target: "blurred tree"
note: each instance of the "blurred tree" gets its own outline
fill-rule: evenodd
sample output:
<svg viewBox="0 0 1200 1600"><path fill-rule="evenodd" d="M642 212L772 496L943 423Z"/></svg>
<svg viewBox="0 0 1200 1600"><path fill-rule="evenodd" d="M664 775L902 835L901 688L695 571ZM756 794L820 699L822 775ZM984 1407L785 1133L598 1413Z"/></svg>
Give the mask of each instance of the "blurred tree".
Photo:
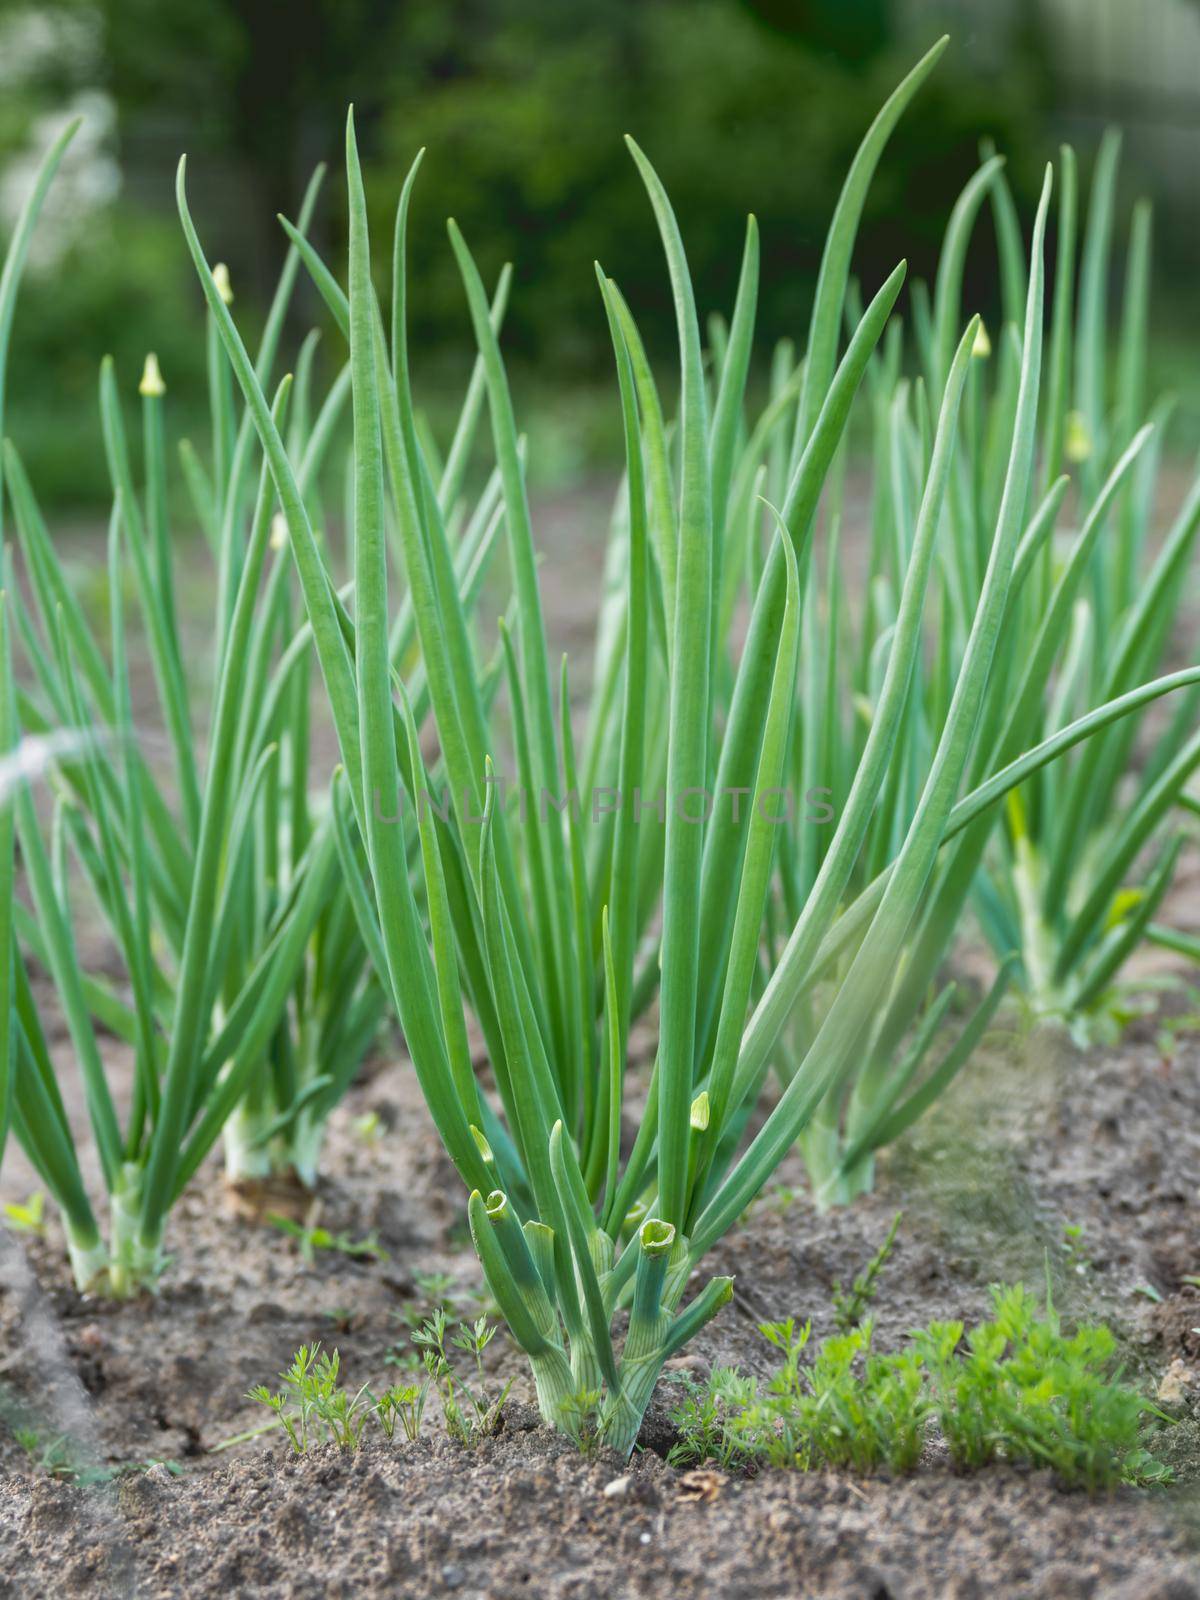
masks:
<svg viewBox="0 0 1200 1600"><path fill-rule="evenodd" d="M414 314L423 337L438 345L464 326L461 298L439 223L452 213L492 274L506 258L517 263L516 293L505 335L510 347L541 363L583 373L603 354L603 322L586 264L597 256L631 296L651 341L670 340L670 308L646 201L619 135L632 131L656 164L676 205L703 307L727 307L734 293L745 213L755 211L763 234L762 319L766 333L801 336L828 219L853 152L880 103L911 62L913 44L888 45L877 0L845 6L769 1L766 21L744 0L510 0L487 7L488 26L474 26L470 0L409 8L423 17L396 66L395 90L375 129L376 171L392 177L373 189L381 238L403 170L419 144L429 146L413 230ZM1017 187L1026 189L1027 152L1037 147L1036 78L1014 69L987 81L965 78L952 50L895 136L870 197L855 267L875 281L908 252L918 272L930 262L953 198L978 161L977 139L984 131L1011 152ZM859 51L850 59L832 49L834 13L857 16ZM814 36L818 13L829 25Z"/></svg>
<svg viewBox="0 0 1200 1600"><path fill-rule="evenodd" d="M847 60L864 60L874 54L891 38L890 13L886 0L744 0L748 7L765 23L813 48L830 50Z"/></svg>
<svg viewBox="0 0 1200 1600"><path fill-rule="evenodd" d="M123 180L122 198L90 222L73 258L75 323L68 325L31 281L15 357L28 384L78 384L111 342L124 365L152 338L175 348L177 384L187 390L200 310L174 224L172 178L179 150L189 150L192 202L213 257L229 260L243 316L264 298L283 249L274 213L292 211L313 164L327 158L332 168L317 241L340 266L342 129L347 101L356 102L382 280L398 187L418 146L430 149L413 213L413 337L425 375L469 342L462 295L441 224L453 213L490 276L509 258L518 270L505 347L549 383L607 381L606 337L590 268L595 257L623 284L652 347L670 349L672 317L649 210L620 135L633 132L660 170L678 210L703 309L728 308L735 288L746 211L755 210L763 232L763 336L802 335L825 229L850 158L879 103L930 39L896 27L896 0L36 0L28 0L22 27L74 29L87 49L50 49L0 108L0 159L20 141L36 104L58 104L88 89L112 107L111 147ZM894 137L869 199L855 266L870 285L907 253L915 272L928 267L954 195L976 163L978 135L988 132L1011 155L1010 176L1027 193L1042 151L1036 52L998 57L982 76L953 47ZM320 314L311 294L302 314Z"/></svg>

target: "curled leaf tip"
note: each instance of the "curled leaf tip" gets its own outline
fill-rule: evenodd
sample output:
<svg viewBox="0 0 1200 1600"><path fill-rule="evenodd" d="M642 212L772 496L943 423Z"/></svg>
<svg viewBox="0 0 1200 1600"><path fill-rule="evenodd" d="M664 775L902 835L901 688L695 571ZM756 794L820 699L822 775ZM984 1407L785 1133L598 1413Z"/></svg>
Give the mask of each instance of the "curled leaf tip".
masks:
<svg viewBox="0 0 1200 1600"><path fill-rule="evenodd" d="M657 1218L648 1218L639 1228L639 1240L643 1252L652 1257L667 1254L673 1247L676 1236L676 1230L673 1224Z"/></svg>

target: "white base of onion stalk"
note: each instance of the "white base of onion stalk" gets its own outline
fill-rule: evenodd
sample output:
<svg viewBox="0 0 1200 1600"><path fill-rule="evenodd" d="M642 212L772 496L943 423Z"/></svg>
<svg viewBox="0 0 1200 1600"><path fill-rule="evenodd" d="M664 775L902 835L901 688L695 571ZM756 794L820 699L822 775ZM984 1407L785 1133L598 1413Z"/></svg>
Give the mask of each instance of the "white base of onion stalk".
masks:
<svg viewBox="0 0 1200 1600"><path fill-rule="evenodd" d="M238 1104L226 1122L222 1134L226 1180L232 1184L269 1178L278 1174L281 1168L274 1156L271 1146L273 1142L262 1137L275 1115L260 1116L243 1104Z"/></svg>
<svg viewBox="0 0 1200 1600"><path fill-rule="evenodd" d="M264 1138L277 1115L255 1113L244 1105L238 1105L228 1120L222 1133L225 1179L231 1185L253 1183L293 1175L306 1190L316 1188L326 1124L312 1118L302 1109L285 1132Z"/></svg>
<svg viewBox="0 0 1200 1600"><path fill-rule="evenodd" d="M100 1237L86 1238L80 1235L64 1216L64 1231L74 1280L78 1291L115 1299L126 1299L155 1289L164 1264L160 1241L148 1242L142 1238L139 1229L140 1199L143 1174L140 1166L129 1162L123 1166L110 1199L110 1241L108 1247Z"/></svg>
<svg viewBox="0 0 1200 1600"><path fill-rule="evenodd" d="M95 1291L97 1284L107 1277L109 1262L108 1252L102 1240L97 1237L93 1239L84 1239L77 1235L68 1221L64 1217L64 1226L68 1256L75 1285L79 1292L84 1294Z"/></svg>

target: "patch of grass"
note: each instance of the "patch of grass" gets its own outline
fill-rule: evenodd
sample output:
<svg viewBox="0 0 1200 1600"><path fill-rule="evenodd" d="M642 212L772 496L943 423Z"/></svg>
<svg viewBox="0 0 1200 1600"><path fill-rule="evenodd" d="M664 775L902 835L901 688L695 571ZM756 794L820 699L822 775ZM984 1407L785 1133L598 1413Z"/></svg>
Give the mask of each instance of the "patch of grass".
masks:
<svg viewBox="0 0 1200 1600"><path fill-rule="evenodd" d="M1153 1430L1167 1417L1123 1378L1110 1328L1086 1323L1067 1335L1049 1297L1043 1311L1021 1284L992 1288L994 1316L965 1334L962 1322L933 1323L912 1333L902 1351L885 1356L873 1352L871 1320L823 1341L808 1364L801 1360L809 1341L809 1323L798 1328L793 1320L761 1324L760 1333L782 1354L778 1370L765 1384L730 1369L715 1369L706 1385L685 1379L686 1397L671 1415L680 1437L670 1456L677 1465L713 1459L728 1469L758 1463L808 1470L825 1467L911 1472L937 1428L957 1470L974 1471L998 1461L1051 1469L1063 1485L1098 1492L1122 1483L1147 1486L1169 1483L1174 1475L1148 1448Z"/></svg>
<svg viewBox="0 0 1200 1600"><path fill-rule="evenodd" d="M716 1369L706 1386L687 1379L688 1395L671 1417L681 1435L669 1458L677 1465L713 1458L726 1468L756 1463L807 1470L830 1466L869 1471L885 1466L894 1471L910 1471L920 1457L929 1408L919 1356L914 1351L884 1357L871 1351L872 1325L869 1319L847 1333L825 1339L807 1365L800 1360L809 1343L810 1323L798 1326L792 1318L760 1324L759 1333L781 1353L779 1370L765 1383L730 1369Z"/></svg>
<svg viewBox="0 0 1200 1600"><path fill-rule="evenodd" d="M1062 1482L1094 1492L1122 1483L1148 1484L1169 1481L1171 1474L1144 1447L1147 1424L1165 1417L1122 1376L1114 1333L1103 1324L1082 1324L1068 1336L1049 1300L1043 1314L1021 1284L993 1289L993 1318L965 1334L961 1322L934 1324L912 1336L928 1376L935 1415L956 1467L969 1471L1002 1459L1051 1468Z"/></svg>
<svg viewBox="0 0 1200 1600"><path fill-rule="evenodd" d="M295 1453L304 1454L319 1444L332 1443L347 1451L357 1451L371 1425L378 1427L389 1441L399 1433L410 1442L419 1438L430 1394L437 1392L448 1436L461 1444L472 1445L495 1431L512 1381L493 1393L483 1366L483 1354L498 1330L482 1316L469 1323L450 1321L441 1305L411 1335L415 1350L406 1361L393 1354L387 1360L410 1370L377 1394L368 1383L353 1391L343 1386L339 1351L323 1351L320 1342L302 1345L280 1377L278 1391L259 1384L246 1396L273 1413L270 1423L224 1440L215 1449L226 1449L282 1427Z"/></svg>
<svg viewBox="0 0 1200 1600"><path fill-rule="evenodd" d="M395 1384L376 1395L367 1384L353 1392L342 1386L339 1351L325 1352L319 1342L299 1347L288 1369L280 1374L281 1389L272 1392L264 1384L253 1387L246 1397L269 1408L274 1420L266 1426L283 1428L296 1454L304 1454L316 1445L331 1442L344 1450L357 1451L372 1418L388 1439L394 1438L397 1426L410 1442L419 1436L427 1392L425 1384ZM259 1429L224 1442L223 1447L257 1436Z"/></svg>
<svg viewBox="0 0 1200 1600"><path fill-rule="evenodd" d="M50 1477L82 1487L107 1484L161 1465L174 1476L182 1476L183 1468L177 1461L159 1458L100 1464L89 1458L76 1439L66 1433L49 1431L34 1423L24 1421L11 1424L12 1437L25 1453L31 1471L40 1476Z"/></svg>

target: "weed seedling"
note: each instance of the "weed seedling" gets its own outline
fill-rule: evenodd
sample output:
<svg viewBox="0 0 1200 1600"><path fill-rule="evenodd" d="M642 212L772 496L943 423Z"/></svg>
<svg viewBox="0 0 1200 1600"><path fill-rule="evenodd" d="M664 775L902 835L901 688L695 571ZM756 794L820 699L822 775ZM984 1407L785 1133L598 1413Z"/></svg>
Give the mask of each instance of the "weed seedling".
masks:
<svg viewBox="0 0 1200 1600"><path fill-rule="evenodd" d="M1095 1492L1123 1483L1148 1487L1171 1482L1172 1473L1147 1448L1149 1429L1168 1418L1127 1383L1115 1362L1116 1338L1106 1326L1082 1325L1068 1337L1048 1296L1044 1316L1020 1284L993 1288L994 1317L965 1335L962 1322L933 1323L912 1333L905 1348L890 1356L873 1353L871 1320L823 1341L807 1365L801 1359L808 1345L809 1325L797 1329L794 1319L760 1325L760 1333L780 1352L781 1365L766 1385L728 1369L715 1369L706 1386L687 1381L685 1398L671 1415L680 1436L669 1459L679 1465L713 1459L726 1468L760 1463L809 1471L823 1466L910 1471L917 1465L935 1422L957 1470L978 1470L996 1461L1050 1468L1061 1483Z"/></svg>
<svg viewBox="0 0 1200 1600"><path fill-rule="evenodd" d="M601 1444L600 1411L603 1393L598 1389L581 1389L574 1394L566 1397L561 1404L563 1425L576 1441L581 1452L587 1460L593 1459Z"/></svg>
<svg viewBox="0 0 1200 1600"><path fill-rule="evenodd" d="M669 1464L682 1466L712 1460L726 1470L752 1459L752 1452L733 1424L757 1397L757 1379L742 1374L732 1367L714 1367L707 1382L702 1383L683 1373L680 1380L685 1393L683 1401L670 1415L680 1437L668 1454Z"/></svg>
<svg viewBox="0 0 1200 1600"><path fill-rule="evenodd" d="M482 1316L469 1325L461 1323L450 1337L450 1346L471 1356L475 1381L470 1382L454 1369L446 1348L447 1335L450 1327L443 1308L439 1307L412 1336L413 1342L420 1350L429 1381L439 1392L448 1435L464 1444L472 1444L494 1432L511 1385L510 1379L498 1396L489 1397L482 1361L483 1352L494 1336L497 1327Z"/></svg>
<svg viewBox="0 0 1200 1600"><path fill-rule="evenodd" d="M352 1258L365 1257L381 1261L388 1260L388 1252L380 1246L376 1231L357 1241L345 1232L335 1233L321 1226L299 1223L278 1213L271 1213L266 1217L269 1224L295 1240L301 1256L308 1265L314 1265L317 1251L333 1251Z"/></svg>
<svg viewBox="0 0 1200 1600"><path fill-rule="evenodd" d="M833 1300L835 1325L841 1333L848 1333L861 1324L868 1313L876 1292L877 1280L893 1249L902 1213L897 1210L885 1239L862 1273L857 1276L849 1292L843 1290L840 1281L835 1280L833 1286Z"/></svg>
<svg viewBox="0 0 1200 1600"><path fill-rule="evenodd" d="M398 1423L406 1439L411 1443L419 1437L428 1390L428 1383L391 1386L374 1400L375 1415L388 1440L393 1438Z"/></svg>
<svg viewBox="0 0 1200 1600"><path fill-rule="evenodd" d="M329 1441L350 1452L357 1449L374 1406L366 1384L353 1394L339 1386L340 1358L338 1351L322 1352L320 1342L300 1347L287 1370L280 1374L281 1390L273 1393L263 1384L250 1389L247 1397L269 1408L286 1433L296 1454L303 1454L316 1444Z"/></svg>
<svg viewBox="0 0 1200 1600"><path fill-rule="evenodd" d="M402 1304L396 1316L410 1332L418 1328L441 1307L451 1316L464 1316L471 1310L487 1310L485 1298L476 1287L462 1287L450 1274L413 1272L414 1294ZM406 1365L411 1353L404 1345L395 1345L387 1358L392 1365Z"/></svg>
<svg viewBox="0 0 1200 1600"><path fill-rule="evenodd" d="M45 1434L36 1426L25 1425L13 1427L13 1438L25 1453L34 1473L58 1479L82 1487L102 1485L161 1465L173 1476L182 1476L183 1468L177 1461L154 1458L101 1465L87 1461L80 1452L76 1441L66 1434Z"/></svg>
<svg viewBox="0 0 1200 1600"><path fill-rule="evenodd" d="M1082 1225L1076 1224L1063 1226L1062 1249L1067 1270L1081 1276L1086 1275L1092 1264L1086 1250Z"/></svg>
<svg viewBox="0 0 1200 1600"><path fill-rule="evenodd" d="M11 1231L45 1237L46 1230L45 1217L45 1195L40 1191L35 1191L24 1204L16 1202L5 1203L2 1208L6 1225Z"/></svg>
<svg viewBox="0 0 1200 1600"><path fill-rule="evenodd" d="M355 1118L351 1126L356 1137L365 1146L372 1149L378 1146L384 1130L383 1122L378 1113L371 1111Z"/></svg>

